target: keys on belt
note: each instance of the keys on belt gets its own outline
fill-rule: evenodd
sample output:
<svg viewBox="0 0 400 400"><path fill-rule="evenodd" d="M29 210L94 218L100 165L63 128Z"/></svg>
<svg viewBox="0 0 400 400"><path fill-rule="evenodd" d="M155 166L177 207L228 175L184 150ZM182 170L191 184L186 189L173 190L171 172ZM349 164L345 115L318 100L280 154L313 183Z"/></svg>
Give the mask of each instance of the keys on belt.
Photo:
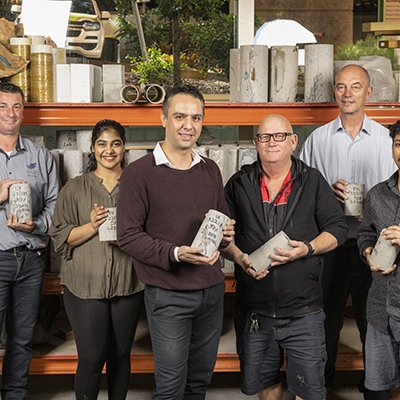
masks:
<svg viewBox="0 0 400 400"><path fill-rule="evenodd" d="M250 333L254 333L258 331L259 330L259 326L258 315L257 313L252 313L250 317L251 319Z"/></svg>

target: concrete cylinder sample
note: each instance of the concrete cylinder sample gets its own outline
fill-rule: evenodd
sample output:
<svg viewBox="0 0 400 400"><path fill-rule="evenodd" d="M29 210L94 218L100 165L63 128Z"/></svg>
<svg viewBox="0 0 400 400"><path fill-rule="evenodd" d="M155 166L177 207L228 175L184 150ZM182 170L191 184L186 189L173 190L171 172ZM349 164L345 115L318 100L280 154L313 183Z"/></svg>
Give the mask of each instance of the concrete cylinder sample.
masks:
<svg viewBox="0 0 400 400"><path fill-rule="evenodd" d="M71 179L82 174L83 170L83 154L81 150L65 150L63 155L64 177L64 183Z"/></svg>
<svg viewBox="0 0 400 400"><path fill-rule="evenodd" d="M77 148L83 152L88 152L88 154L91 150L91 143L92 131L90 130L77 130L76 132L76 136Z"/></svg>
<svg viewBox="0 0 400 400"><path fill-rule="evenodd" d="M210 209L207 213L190 247L197 247L201 249L201 254L207 257L211 257L218 248L222 240L223 236L223 229L229 221L229 217L222 213L216 210Z"/></svg>
<svg viewBox="0 0 400 400"><path fill-rule="evenodd" d="M262 45L245 45L240 47L240 102L268 102L268 46Z"/></svg>
<svg viewBox="0 0 400 400"><path fill-rule="evenodd" d="M347 194L348 198L344 202L344 210L346 216L362 216L363 212L364 192L364 184L353 183L349 183L348 186L349 191Z"/></svg>
<svg viewBox="0 0 400 400"><path fill-rule="evenodd" d="M333 45L327 44L311 44L305 46L305 77L304 100L306 102L331 102L333 98L333 84L334 80L333 71Z"/></svg>
<svg viewBox="0 0 400 400"><path fill-rule="evenodd" d="M127 152L126 161L127 159L127 164L129 164L132 162L137 160L146 155L147 155L147 150L143 149L132 149Z"/></svg>
<svg viewBox="0 0 400 400"><path fill-rule="evenodd" d="M281 248L284 250L289 251L293 249L293 248L289 243L290 238L282 230L273 237L263 245L249 255L250 260L252 264L253 269L257 271L261 269L268 269L271 267L271 263L274 261L271 257L275 252L275 248Z"/></svg>
<svg viewBox="0 0 400 400"><path fill-rule="evenodd" d="M377 266L382 270L388 269L392 267L395 261L400 249L398 245L392 245L391 240L386 240L383 234L384 231L382 231L374 247L369 260L370 264Z"/></svg>
<svg viewBox="0 0 400 400"><path fill-rule="evenodd" d="M230 102L240 102L240 53L239 49L233 48L235 49L230 49L230 67L229 71L230 89Z"/></svg>
<svg viewBox="0 0 400 400"><path fill-rule="evenodd" d="M60 130L56 132L56 143L57 149L66 150L76 150L77 148L77 144L76 131L74 130Z"/></svg>
<svg viewBox="0 0 400 400"><path fill-rule="evenodd" d="M32 220L32 212L31 189L29 183L18 183L10 186L9 191L9 211L11 215L16 215L20 223L25 223L27 219Z"/></svg>
<svg viewBox="0 0 400 400"><path fill-rule="evenodd" d="M238 169L239 171L242 167L242 166L247 164L251 164L257 160L257 152L255 148L256 147L239 147L238 154Z"/></svg>
<svg viewBox="0 0 400 400"><path fill-rule="evenodd" d="M108 212L107 218L105 222L99 226L99 240L102 241L116 241L117 239L117 230L116 226L117 220L116 221L117 214L116 207L109 207L111 208L107 208Z"/></svg>
<svg viewBox="0 0 400 400"><path fill-rule="evenodd" d="M294 102L296 98L298 79L298 51L297 46L275 46L271 48L270 67L271 72L270 79L270 102Z"/></svg>

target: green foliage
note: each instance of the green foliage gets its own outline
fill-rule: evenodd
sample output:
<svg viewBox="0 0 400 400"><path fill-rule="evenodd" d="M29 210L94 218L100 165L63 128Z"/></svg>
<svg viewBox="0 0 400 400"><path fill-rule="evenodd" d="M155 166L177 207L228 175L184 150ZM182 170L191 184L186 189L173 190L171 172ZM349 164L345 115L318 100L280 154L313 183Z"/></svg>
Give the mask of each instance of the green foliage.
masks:
<svg viewBox="0 0 400 400"><path fill-rule="evenodd" d="M211 17L215 15L215 14L226 1L227 0L157 0L157 6L162 14L171 18L172 16L177 14L182 22L191 18L202 19L206 19Z"/></svg>
<svg viewBox="0 0 400 400"><path fill-rule="evenodd" d="M365 39L359 40L353 44L349 44L338 46L335 52L334 56L335 60L357 60L363 56L382 56L390 59L393 66L394 60L394 53L392 49L380 48L378 47L378 43L379 39L372 35L368 35Z"/></svg>
<svg viewBox="0 0 400 400"><path fill-rule="evenodd" d="M171 47L170 43L169 28L169 22L167 18L161 14L157 7L154 9L147 9L141 16L143 29L147 46L157 46L164 52L170 52ZM141 55L139 42L136 27L133 16L132 5L130 0L114 0L116 10L118 14L117 20L119 28L117 37L128 39L129 45L128 47L131 49L132 56L137 57Z"/></svg>
<svg viewBox="0 0 400 400"><path fill-rule="evenodd" d="M196 67L205 72L211 69L229 71L229 51L233 46L233 16L220 13L218 18L210 19L201 23L192 20L184 25L183 30L188 36L192 50L198 54L198 59Z"/></svg>
<svg viewBox="0 0 400 400"><path fill-rule="evenodd" d="M173 62L172 57L164 53L158 48L156 46L148 48L148 60L144 60L140 57L129 57L132 66L132 70L138 77L140 83L145 84L155 83L167 85L171 85L173 80Z"/></svg>
<svg viewBox="0 0 400 400"><path fill-rule="evenodd" d="M192 67L197 68L204 72L210 69L228 73L229 67L229 50L233 45L233 16L229 16L221 12L219 8L229 0L152 0L156 7L145 11L142 15L142 24L147 46L160 49L162 53L172 54L172 48L171 19L177 14L181 28L179 40L180 40L181 54L180 60L184 60ZM140 50L135 25L133 21L131 4L130 0L114 0L118 11L120 31L119 29L119 37L128 37L132 48L131 55L135 57L140 57Z"/></svg>

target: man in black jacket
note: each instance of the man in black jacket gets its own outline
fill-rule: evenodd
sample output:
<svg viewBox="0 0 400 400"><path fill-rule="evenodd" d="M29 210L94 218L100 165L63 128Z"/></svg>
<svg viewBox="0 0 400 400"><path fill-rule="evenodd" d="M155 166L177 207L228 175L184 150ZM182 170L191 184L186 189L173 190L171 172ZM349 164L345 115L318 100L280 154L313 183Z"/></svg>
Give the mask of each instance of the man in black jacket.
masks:
<svg viewBox="0 0 400 400"><path fill-rule="evenodd" d="M344 215L329 186L320 173L292 156L297 144L298 139L287 119L279 115L268 115L262 120L254 140L259 159L251 165L246 165L230 179L226 186L226 195L232 216L236 221L235 248L226 256L236 261L235 274L237 281L237 311L235 325L238 340L237 344L243 380L242 392L249 395L258 394L260 399L279 399L282 395L279 373L283 363L283 351L287 354L287 376L288 390L296 395L298 399L325 400L324 373L325 358L324 319L320 281L323 260L318 256L333 249L346 240L347 227ZM272 268L254 271L247 255L254 251L280 231L284 231L289 237L292 250L286 251L276 247L272 256Z"/></svg>

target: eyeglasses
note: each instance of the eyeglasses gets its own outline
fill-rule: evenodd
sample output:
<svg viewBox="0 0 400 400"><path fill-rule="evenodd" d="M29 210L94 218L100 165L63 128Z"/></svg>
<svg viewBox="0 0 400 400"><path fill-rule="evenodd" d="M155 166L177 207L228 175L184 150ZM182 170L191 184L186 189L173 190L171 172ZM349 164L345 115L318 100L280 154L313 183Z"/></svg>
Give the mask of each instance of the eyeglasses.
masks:
<svg viewBox="0 0 400 400"><path fill-rule="evenodd" d="M255 135L258 141L263 143L268 142L273 138L275 142L282 142L286 140L287 136L289 136L293 135L293 133L283 132L277 132L272 134L266 133L260 133Z"/></svg>

